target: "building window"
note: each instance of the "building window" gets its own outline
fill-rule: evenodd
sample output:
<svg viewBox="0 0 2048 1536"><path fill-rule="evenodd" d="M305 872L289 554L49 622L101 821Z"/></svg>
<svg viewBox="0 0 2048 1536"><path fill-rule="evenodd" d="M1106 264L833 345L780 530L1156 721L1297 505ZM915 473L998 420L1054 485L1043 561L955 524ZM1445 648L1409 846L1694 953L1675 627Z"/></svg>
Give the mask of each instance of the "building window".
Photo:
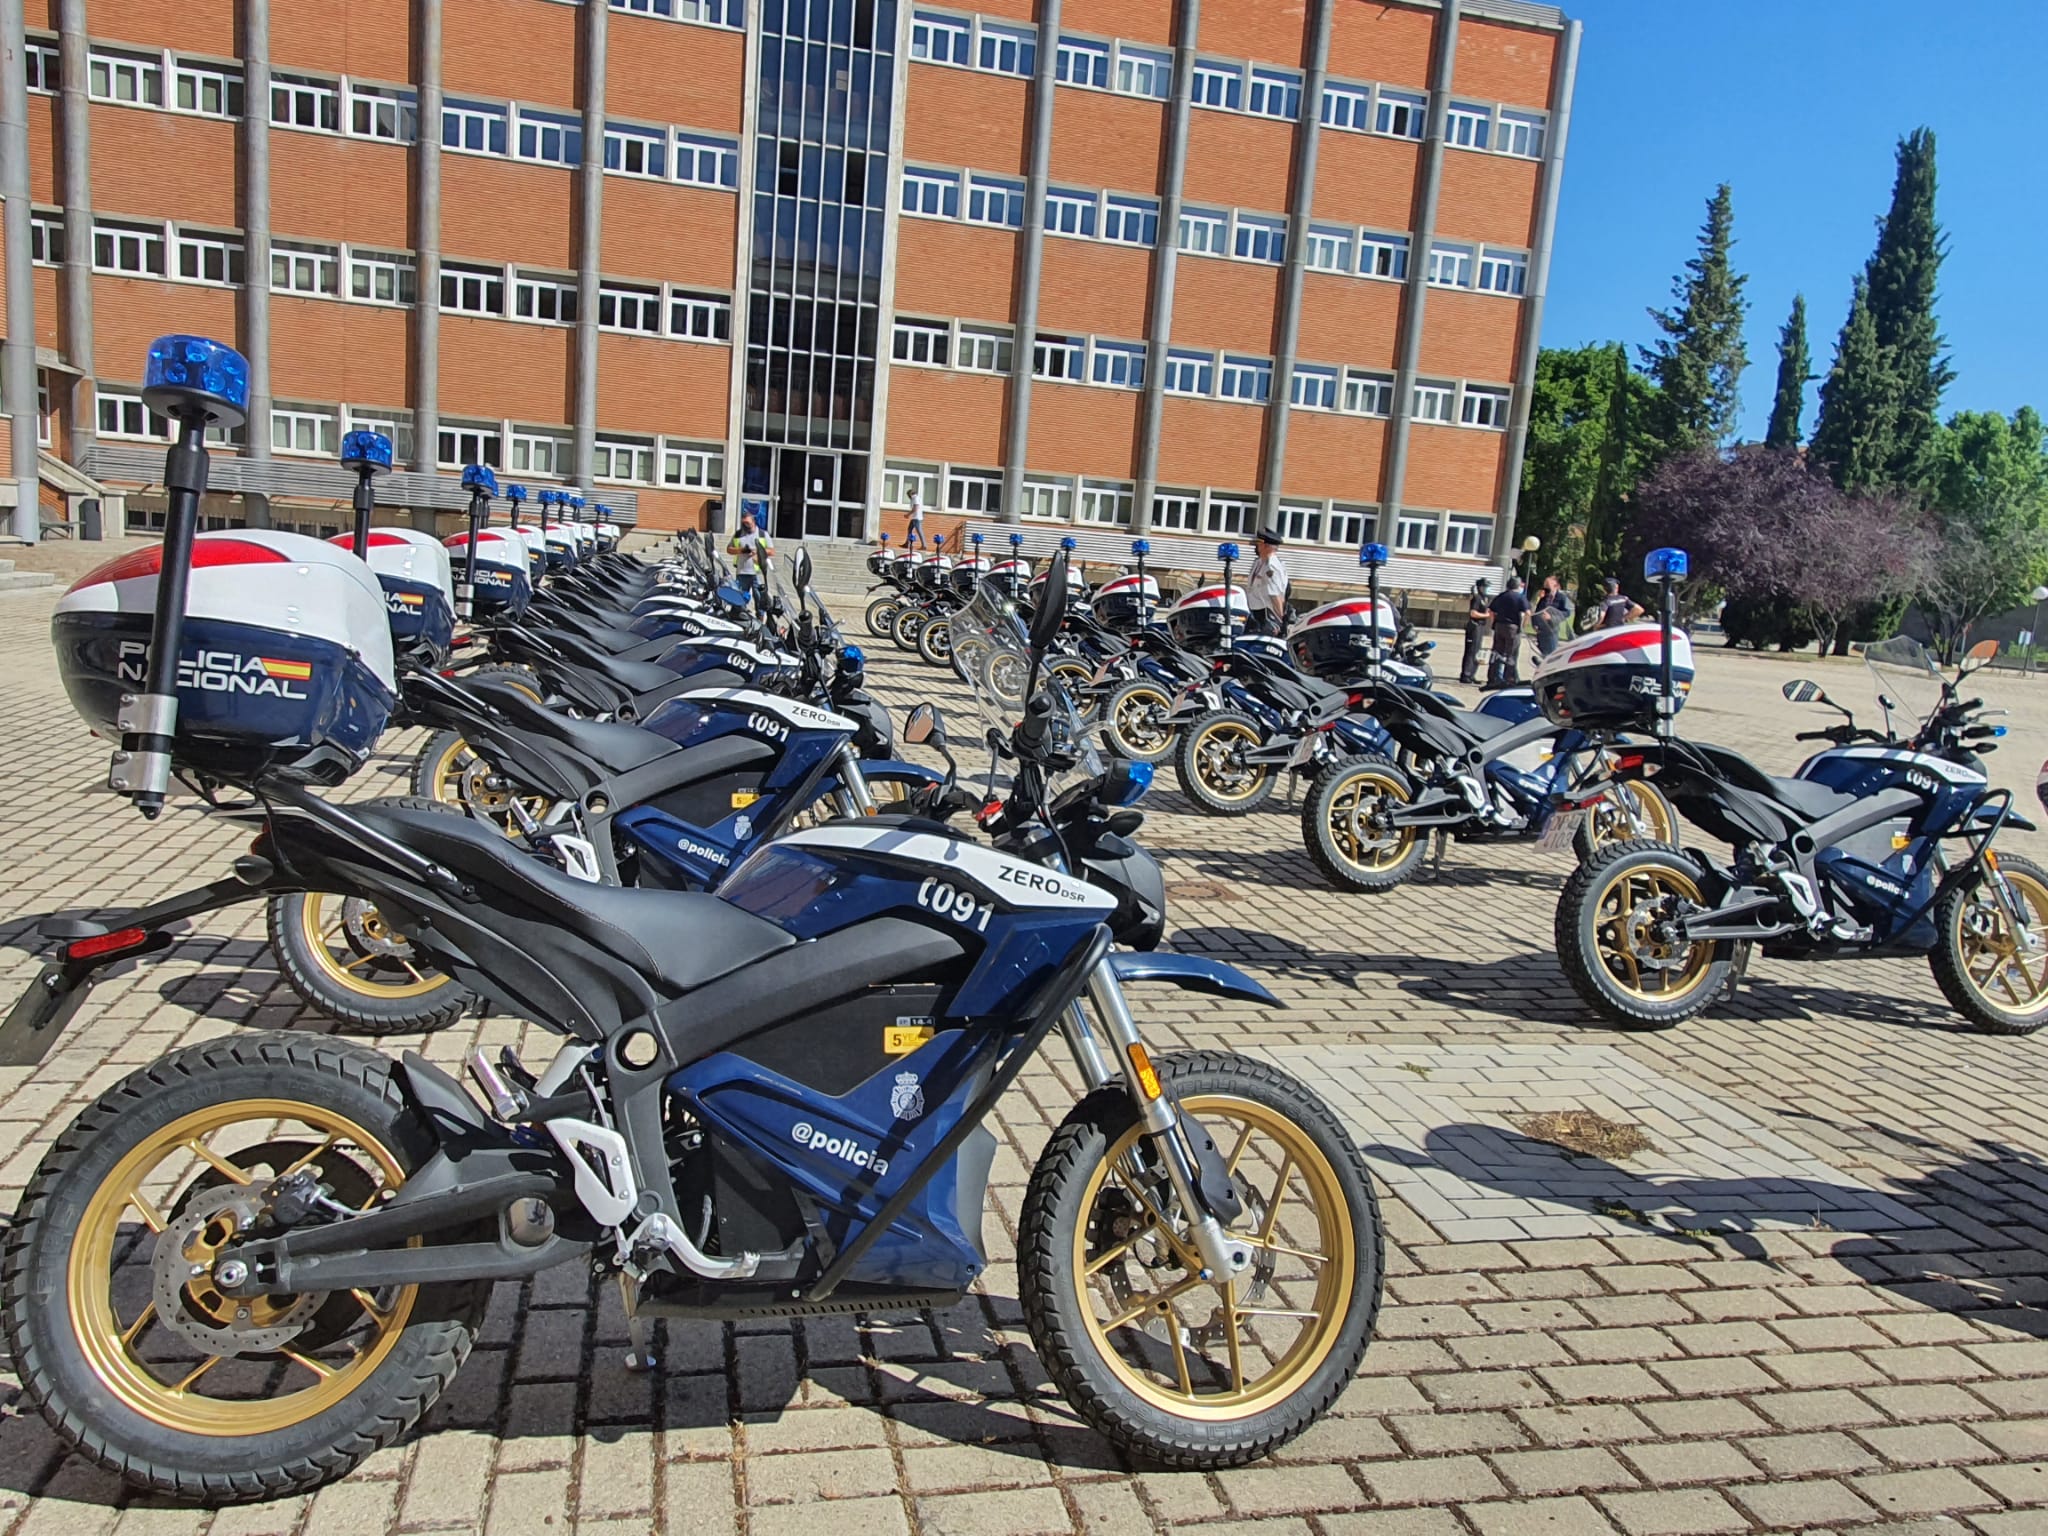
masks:
<svg viewBox="0 0 2048 1536"><path fill-rule="evenodd" d="M1313 544L1323 542L1323 509L1319 504L1313 503L1283 501L1278 506L1278 516L1282 532L1287 541Z"/></svg>
<svg viewBox="0 0 2048 1536"><path fill-rule="evenodd" d="M1169 352L1165 371L1164 390L1171 394L1206 397L1213 393L1215 362L1212 354L1175 349Z"/></svg>
<svg viewBox="0 0 2048 1536"><path fill-rule="evenodd" d="M1139 389L1143 387L1147 350L1145 344L1097 340L1092 345L1092 359L1090 377L1094 383L1122 388Z"/></svg>
<svg viewBox="0 0 2048 1536"><path fill-rule="evenodd" d="M1362 276L1405 280L1408 268L1409 244L1407 237L1367 232L1360 233L1358 273Z"/></svg>
<svg viewBox="0 0 2048 1536"><path fill-rule="evenodd" d="M934 507L939 504L941 475L937 466L892 461L885 466L881 490L881 505L900 508L909 506L911 496L914 491L921 506Z"/></svg>
<svg viewBox="0 0 2048 1536"><path fill-rule="evenodd" d="M504 278L501 269L467 267L444 262L440 276L440 308L445 311L478 315L501 316L504 312Z"/></svg>
<svg viewBox="0 0 2048 1536"><path fill-rule="evenodd" d="M273 406L271 416L272 448L274 452L295 455L334 457L338 451L339 428L338 415L332 408L278 403Z"/></svg>
<svg viewBox="0 0 2048 1536"><path fill-rule="evenodd" d="M1011 334L1004 329L969 326L963 324L959 329L956 367L966 370L1007 374L1013 369L1013 346Z"/></svg>
<svg viewBox="0 0 2048 1536"><path fill-rule="evenodd" d="M1526 284L1528 257L1522 253L1489 249L1483 251L1478 263L1476 285L1479 290L1513 296L1522 295Z"/></svg>
<svg viewBox="0 0 2048 1536"><path fill-rule="evenodd" d="M1456 388L1451 384L1418 381L1414 387L1411 414L1418 421L1442 423L1450 423L1453 419L1453 402Z"/></svg>
<svg viewBox="0 0 2048 1536"><path fill-rule="evenodd" d="M516 134L513 139L516 157L524 160L570 167L580 165L582 154L582 133L580 119L571 116L548 113L524 107L517 110Z"/></svg>
<svg viewBox="0 0 2048 1536"><path fill-rule="evenodd" d="M108 390L102 387L95 390L97 433L103 437L162 442L171 441L172 434L169 422L146 407L138 394Z"/></svg>
<svg viewBox="0 0 2048 1536"><path fill-rule="evenodd" d="M127 55L94 49L88 55L88 93L91 100L160 108L164 103L163 65L160 57Z"/></svg>
<svg viewBox="0 0 2048 1536"><path fill-rule="evenodd" d="M32 212L30 218L30 237L32 261L37 265L57 266L63 264L67 247L65 223L62 214Z"/></svg>
<svg viewBox="0 0 2048 1536"><path fill-rule="evenodd" d="M1239 497L1212 494L1208 503L1204 532L1213 535L1248 535L1256 526L1257 502Z"/></svg>
<svg viewBox="0 0 2048 1536"><path fill-rule="evenodd" d="M273 291L318 296L339 296L339 252L333 247L278 241L273 241L272 248L270 285Z"/></svg>
<svg viewBox="0 0 2048 1536"><path fill-rule="evenodd" d="M669 333L674 338L713 343L729 343L731 334L731 300L724 296L703 295L676 291L671 294Z"/></svg>
<svg viewBox="0 0 2048 1536"><path fill-rule="evenodd" d="M892 354L895 361L914 364L941 367L947 366L950 354L950 328L946 323L898 319L894 326Z"/></svg>
<svg viewBox="0 0 2048 1536"><path fill-rule="evenodd" d="M957 174L906 167L903 177L903 212L946 218L959 217L960 179Z"/></svg>
<svg viewBox="0 0 2048 1536"><path fill-rule="evenodd" d="M1022 519L1065 522L1071 520L1073 496L1072 482L1063 478L1041 475L1025 475L1021 481L1019 514Z"/></svg>
<svg viewBox="0 0 2048 1536"><path fill-rule="evenodd" d="M1445 123L1445 138L1447 143L1454 146L1480 150L1488 149L1491 120L1491 109L1482 105L1453 101L1447 109Z"/></svg>
<svg viewBox="0 0 2048 1536"><path fill-rule="evenodd" d="M1353 267L1352 249L1354 240L1353 232L1344 228L1316 225L1311 228L1305 245L1305 263L1310 269L1349 274Z"/></svg>
<svg viewBox="0 0 2048 1536"><path fill-rule="evenodd" d="M45 41L31 37L26 41L24 52L27 87L32 93L55 94L61 87L59 50L55 41Z"/></svg>
<svg viewBox="0 0 2048 1536"><path fill-rule="evenodd" d="M177 110L204 115L227 118L243 116L244 88L242 73L233 67L180 61L173 68L173 99Z"/></svg>
<svg viewBox="0 0 2048 1536"><path fill-rule="evenodd" d="M1282 219L1239 213L1237 217L1233 252L1238 258L1277 264L1284 260L1286 224Z"/></svg>
<svg viewBox="0 0 2048 1536"><path fill-rule="evenodd" d="M353 136L398 143L411 143L418 137L416 97L412 91L362 85L351 82L349 88L349 130ZM494 153L502 153L504 145L504 113L498 110ZM452 147L464 147L448 141L446 114L444 110L444 143ZM477 112L488 114L493 109L479 108Z"/></svg>
<svg viewBox="0 0 2048 1536"><path fill-rule="evenodd" d="M1045 224L1047 232L1093 239L1097 232L1098 201L1095 194L1075 191L1048 189L1045 199Z"/></svg>
<svg viewBox="0 0 2048 1536"><path fill-rule="evenodd" d="M1107 43L1061 36L1058 44L1055 73L1061 83L1108 89L1112 47Z"/></svg>
<svg viewBox="0 0 2048 1536"><path fill-rule="evenodd" d="M600 329L655 335L662 334L661 293L657 290L631 288L618 285L601 285L599 289L597 322Z"/></svg>
<svg viewBox="0 0 2048 1536"><path fill-rule="evenodd" d="M911 31L911 58L920 61L967 66L971 55L971 25L967 19L921 10L914 14Z"/></svg>
<svg viewBox="0 0 2048 1536"><path fill-rule="evenodd" d="M50 385L47 370L37 369L37 441L40 447L49 448L53 443L52 407L50 395Z"/></svg>
<svg viewBox="0 0 2048 1536"><path fill-rule="evenodd" d="M1255 66L1250 73L1249 110L1254 114L1291 121L1299 118L1302 89L1302 78L1294 72Z"/></svg>
<svg viewBox="0 0 2048 1536"><path fill-rule="evenodd" d="M1184 209L1179 222L1178 245L1180 250L1187 253L1220 256L1226 254L1228 246L1228 221L1226 215L1209 211Z"/></svg>
<svg viewBox="0 0 2048 1536"><path fill-rule="evenodd" d="M415 456L415 442L413 421L410 412L371 407L366 409L350 408L346 413L346 431L378 431L393 442L395 461L410 464Z"/></svg>
<svg viewBox="0 0 2048 1536"><path fill-rule="evenodd" d="M445 148L487 154L504 155L507 149L508 115L506 108L477 103L450 100L443 103L442 142Z"/></svg>
<svg viewBox="0 0 2048 1536"><path fill-rule="evenodd" d="M954 469L948 472L946 483L946 507L951 510L998 516L1001 508L1001 476L992 472Z"/></svg>
<svg viewBox="0 0 2048 1536"><path fill-rule="evenodd" d="M1271 359L1262 359L1226 356L1222 364L1220 391L1221 397L1251 402L1264 403L1270 396L1273 367Z"/></svg>
<svg viewBox="0 0 2048 1536"><path fill-rule="evenodd" d="M1427 280L1431 285L1449 287L1467 287L1471 286L1474 252L1470 246L1447 244L1434 244L1430 247Z"/></svg>
<svg viewBox="0 0 2048 1536"><path fill-rule="evenodd" d="M1192 89L1192 102L1197 105L1232 111L1242 110L1244 101L1243 67L1198 60L1194 71Z"/></svg>
<svg viewBox="0 0 2048 1536"><path fill-rule="evenodd" d="M176 240L178 277L186 280L216 285L240 285L244 280L244 253L241 241L237 237L187 232L180 230Z"/></svg>
<svg viewBox="0 0 2048 1536"><path fill-rule="evenodd" d="M1434 554L1438 548L1439 520L1434 514L1404 512L1396 520L1395 549L1405 553Z"/></svg>
<svg viewBox="0 0 2048 1536"><path fill-rule="evenodd" d="M396 305L415 303L416 299L416 267L411 256L352 250L348 254L350 298L362 302Z"/></svg>
<svg viewBox="0 0 2048 1536"><path fill-rule="evenodd" d="M1040 333L1033 347L1033 375L1040 379L1076 381L1083 377L1084 339L1079 337L1048 335Z"/></svg>
<svg viewBox="0 0 2048 1536"><path fill-rule="evenodd" d="M1163 100L1169 96L1171 87L1172 56L1165 52L1119 43L1116 52L1114 89L1121 94Z"/></svg>
<svg viewBox="0 0 2048 1536"><path fill-rule="evenodd" d="M1377 523L1376 510L1369 508L1334 504L1330 511L1327 530L1328 543L1343 547L1360 548L1373 537Z"/></svg>
<svg viewBox="0 0 2048 1536"><path fill-rule="evenodd" d="M577 290L574 280L551 276L515 273L513 281L513 318L559 324L573 324L577 316Z"/></svg>
<svg viewBox="0 0 2048 1536"><path fill-rule="evenodd" d="M1323 126L1364 133L1370 126L1370 88L1364 85L1326 80L1320 115Z"/></svg>
<svg viewBox="0 0 2048 1536"><path fill-rule="evenodd" d="M1105 200L1102 235L1105 240L1148 247L1157 243L1159 205L1151 199L1109 194Z"/></svg>
<svg viewBox="0 0 2048 1536"><path fill-rule="evenodd" d="M546 430L513 426L508 433L508 468L510 472L549 478L566 478L572 464L572 445L567 437Z"/></svg>
<svg viewBox="0 0 2048 1536"><path fill-rule="evenodd" d="M676 163L675 174L677 180L687 184L735 189L737 185L738 144L731 140L679 131L675 138Z"/></svg>
<svg viewBox="0 0 2048 1536"><path fill-rule="evenodd" d="M271 121L273 125L316 131L339 132L341 128L341 95L339 83L285 74L273 74L271 84Z"/></svg>
<svg viewBox="0 0 2048 1536"><path fill-rule="evenodd" d="M592 475L595 480L609 483L648 484L653 482L656 448L653 440L598 434L595 441Z"/></svg>
<svg viewBox="0 0 2048 1536"><path fill-rule="evenodd" d="M1032 28L1001 24L983 19L978 22L978 66L981 70L1026 77L1034 74L1036 59L1036 34Z"/></svg>
<svg viewBox="0 0 2048 1536"><path fill-rule="evenodd" d="M1005 179L969 173L966 218L973 222L1019 228L1023 221L1024 188L1022 183Z"/></svg>
<svg viewBox="0 0 2048 1536"><path fill-rule="evenodd" d="M1504 109L1499 113L1494 142L1496 152L1525 158L1540 159L1544 152L1546 120L1542 115Z"/></svg>
<svg viewBox="0 0 2048 1536"><path fill-rule="evenodd" d="M662 451L662 481L664 485L696 490L715 490L723 487L724 448L716 445L669 441L664 443Z"/></svg>
<svg viewBox="0 0 2048 1536"><path fill-rule="evenodd" d="M1290 394L1294 406L1318 410L1335 410L1339 381L1339 369L1321 365L1296 364L1291 377Z"/></svg>
<svg viewBox="0 0 2048 1536"><path fill-rule="evenodd" d="M493 469L502 467L500 431L497 426L444 421L438 429L437 450L437 465L445 469L460 469L471 464L490 465Z"/></svg>
<svg viewBox="0 0 2048 1536"><path fill-rule="evenodd" d="M1079 522L1114 527L1129 527L1133 521L1134 495L1132 484L1126 482L1082 480L1078 505Z"/></svg>
<svg viewBox="0 0 2048 1536"><path fill-rule="evenodd" d="M1199 527L1201 512L1201 498L1197 492L1159 490L1154 493L1152 504L1151 526L1158 531L1195 533Z"/></svg>
<svg viewBox="0 0 2048 1536"><path fill-rule="evenodd" d="M642 15L735 28L743 26L741 0L610 0L610 7Z"/></svg>
<svg viewBox="0 0 2048 1536"><path fill-rule="evenodd" d="M1490 518L1451 516L1446 523L1442 553L1451 556L1460 556L1483 559L1491 554L1493 524Z"/></svg>
<svg viewBox="0 0 2048 1536"><path fill-rule="evenodd" d="M606 170L615 174L656 179L667 179L667 135L664 130L629 127L617 127L607 124L604 138L604 165Z"/></svg>
<svg viewBox="0 0 2048 1536"><path fill-rule="evenodd" d="M1346 369L1343 383L1343 410L1349 413L1373 416L1391 416L1394 382L1390 376Z"/></svg>
<svg viewBox="0 0 2048 1536"><path fill-rule="evenodd" d="M98 271L128 275L162 277L167 276L166 241L163 227L154 225L132 226L94 220L93 266Z"/></svg>
<svg viewBox="0 0 2048 1536"><path fill-rule="evenodd" d="M1427 101L1425 96L1382 88L1378 91L1374 123L1374 130L1381 134L1420 140L1424 133Z"/></svg>
<svg viewBox="0 0 2048 1536"><path fill-rule="evenodd" d="M1464 425L1491 428L1505 428L1508 424L1510 392L1505 389L1467 385L1461 396L1459 421Z"/></svg>

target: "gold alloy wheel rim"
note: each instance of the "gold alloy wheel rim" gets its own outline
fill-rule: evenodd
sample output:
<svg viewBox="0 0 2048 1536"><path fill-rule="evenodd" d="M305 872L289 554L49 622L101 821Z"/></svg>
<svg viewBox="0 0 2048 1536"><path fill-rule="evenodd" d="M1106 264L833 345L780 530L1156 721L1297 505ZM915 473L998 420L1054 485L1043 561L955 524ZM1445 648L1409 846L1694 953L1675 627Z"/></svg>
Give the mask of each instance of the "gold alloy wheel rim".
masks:
<svg viewBox="0 0 2048 1536"><path fill-rule="evenodd" d="M1668 805L1659 794L1641 792L1633 782L1616 782L1608 785L1608 796L1595 804L1590 811L1592 839L1595 848L1640 837L1673 845L1676 841ZM1620 802L1626 798L1626 809Z"/></svg>
<svg viewBox="0 0 2048 1536"><path fill-rule="evenodd" d="M287 1144L309 1150L274 1174L279 1177L333 1156L362 1183L376 1180L363 1210L403 1184L404 1175L391 1154L348 1116L288 1099L245 1099L194 1111L149 1136L120 1160L93 1193L74 1237L66 1273L66 1297L75 1340L94 1375L123 1406L168 1428L198 1435L236 1437L276 1432L304 1422L345 1399L383 1362L402 1335L418 1295L414 1285L348 1293L357 1316L330 1340L310 1351L284 1346L241 1354L206 1353L163 1320L158 1306L154 1248L168 1228L184 1225L180 1209L209 1181L215 1191L245 1185L256 1196L264 1181L254 1167L235 1163L236 1151L209 1144L232 1125L254 1130L258 1141L274 1147L280 1121L310 1131ZM301 1312L313 1328L339 1298L260 1298L237 1304L211 1287L211 1258L234 1234L231 1223L215 1216L187 1238L174 1261L205 1271L184 1281L176 1296L192 1313L185 1327L232 1328L244 1309L256 1328ZM116 1295L116 1258L134 1258L151 1281L149 1297L124 1322ZM206 1395L201 1385L236 1385L260 1395L233 1399ZM179 1152L188 1159L186 1175L165 1177L166 1164ZM145 1232L124 1235L122 1216L132 1208ZM217 1366L233 1360L226 1383L213 1379ZM360 1333L344 1359L335 1356Z"/></svg>
<svg viewBox="0 0 2048 1536"><path fill-rule="evenodd" d="M551 807L547 797L539 795L516 795L508 789L489 786L482 781L494 773L492 766L459 735L433 764L428 778L429 798L495 824L509 836L519 836L522 830L510 808L516 798L536 824L543 821Z"/></svg>
<svg viewBox="0 0 2048 1536"><path fill-rule="evenodd" d="M1230 762L1233 742L1256 748L1260 740L1257 731L1240 721L1221 719L1204 728L1193 744L1191 756L1196 772L1207 791L1218 800L1235 801L1247 799L1258 792L1268 777L1267 771ZM1234 781L1242 786L1235 789L1222 787Z"/></svg>
<svg viewBox="0 0 2048 1536"><path fill-rule="evenodd" d="M1163 724L1165 716L1172 706L1172 700L1155 687L1128 689L1119 699L1115 715L1115 725L1118 735L1132 749L1145 753L1156 752L1171 739L1171 733Z"/></svg>
<svg viewBox="0 0 2048 1536"><path fill-rule="evenodd" d="M1350 1212L1335 1170L1302 1128L1265 1105L1221 1094L1183 1097L1180 1113L1201 1119L1248 1198L1236 1233L1256 1248L1250 1276L1204 1282L1200 1255L1134 1166L1143 1126L1128 1129L1093 1170L1083 1194L1071 1258L1082 1311L1093 1345L1120 1385L1174 1416L1218 1423L1250 1417L1292 1394L1321 1367L1338 1341L1356 1284L1356 1244Z"/></svg>
<svg viewBox="0 0 2048 1536"><path fill-rule="evenodd" d="M376 908L363 901L354 915L347 910L350 899L333 893L306 893L297 898L300 929L310 956L329 980L360 995L384 1000L419 997L453 983L447 974L423 969L411 951L410 941L386 925ZM363 949L353 941L348 925L352 914L371 944L403 946L405 953L388 953L379 948ZM396 970L404 979L390 975Z"/></svg>
<svg viewBox="0 0 2048 1536"><path fill-rule="evenodd" d="M1361 822L1376 805L1406 803L1407 799L1399 784L1387 774L1369 769L1347 775L1333 792L1326 815L1327 825L1340 854L1352 865L1366 871L1379 872L1397 865L1407 854L1418 833L1411 827L1383 835L1373 835Z"/></svg>
<svg viewBox="0 0 2048 1536"><path fill-rule="evenodd" d="M1681 1000L1703 985L1712 966L1714 945L1704 942L1691 944L1682 959L1674 953L1674 945L1657 937L1653 930L1675 900L1705 906L1698 886L1688 874L1660 866L1638 866L1612 877L1597 895L1594 914L1596 955L1614 985L1634 997L1661 1005Z"/></svg>
<svg viewBox="0 0 2048 1536"><path fill-rule="evenodd" d="M2040 947L2029 951L2023 935L2014 932L2009 918L1987 884L1980 884L1970 900L1957 904L1957 945L1965 978L1986 1003L2004 1013L2029 1016L2048 1010L2048 888L2029 874L2014 869L2000 871L2014 900L2027 910L2027 923Z"/></svg>

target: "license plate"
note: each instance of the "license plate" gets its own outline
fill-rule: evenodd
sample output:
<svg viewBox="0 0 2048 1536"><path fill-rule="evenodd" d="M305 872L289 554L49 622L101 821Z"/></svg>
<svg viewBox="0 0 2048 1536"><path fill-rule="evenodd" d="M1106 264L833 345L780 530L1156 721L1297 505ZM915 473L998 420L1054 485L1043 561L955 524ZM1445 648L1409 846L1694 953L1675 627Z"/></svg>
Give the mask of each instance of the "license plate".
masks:
<svg viewBox="0 0 2048 1536"><path fill-rule="evenodd" d="M1562 811L1551 818L1539 839L1538 847L1548 850L1562 850L1570 847L1578 829L1586 820L1588 812L1581 810Z"/></svg>
<svg viewBox="0 0 2048 1536"><path fill-rule="evenodd" d="M1296 745L1288 760L1287 765L1290 769L1300 767L1314 758L1318 743L1317 735L1311 734L1303 737Z"/></svg>

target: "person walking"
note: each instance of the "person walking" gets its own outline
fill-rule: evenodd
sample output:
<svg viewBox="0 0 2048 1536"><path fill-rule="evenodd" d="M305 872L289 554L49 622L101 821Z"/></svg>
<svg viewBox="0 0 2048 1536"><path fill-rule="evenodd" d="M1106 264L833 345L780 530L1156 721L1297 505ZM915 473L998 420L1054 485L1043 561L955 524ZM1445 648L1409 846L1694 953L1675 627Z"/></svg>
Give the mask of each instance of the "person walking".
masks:
<svg viewBox="0 0 2048 1536"><path fill-rule="evenodd" d="M1558 576L1552 573L1543 579L1541 593L1531 614L1538 659L1551 654L1569 631L1575 605L1569 593L1564 589Z"/></svg>
<svg viewBox="0 0 2048 1536"><path fill-rule="evenodd" d="M1482 577L1475 581L1468 602L1468 617L1465 629L1465 644L1459 681L1474 686L1479 682L1478 671L1483 643L1491 620L1490 605L1491 600L1489 579Z"/></svg>
<svg viewBox="0 0 2048 1536"><path fill-rule="evenodd" d="M772 543L766 534L758 530L752 512L743 512L736 532L727 544L726 553L734 562L736 584L748 594L749 601L758 607L762 602L762 579L767 562L773 555Z"/></svg>
<svg viewBox="0 0 2048 1536"><path fill-rule="evenodd" d="M1490 604L1493 638L1486 688L1499 688L1517 685L1520 681L1518 651L1525 619L1529 612L1529 604L1519 578L1511 576L1504 590Z"/></svg>
<svg viewBox="0 0 2048 1536"><path fill-rule="evenodd" d="M1246 595L1250 611L1248 628L1251 633L1276 636L1284 633L1289 579L1285 564L1279 553L1284 541L1278 530L1268 527L1260 530L1256 537L1256 554L1247 580Z"/></svg>
<svg viewBox="0 0 2048 1536"><path fill-rule="evenodd" d="M923 510L920 491L914 483L908 492L908 526L904 543L905 550L925 547L925 537L923 529Z"/></svg>
<svg viewBox="0 0 2048 1536"><path fill-rule="evenodd" d="M1621 592L1618 578L1611 576L1604 580L1604 594L1595 612L1596 623L1592 627L1598 629L1612 629L1634 621L1643 615L1643 608Z"/></svg>

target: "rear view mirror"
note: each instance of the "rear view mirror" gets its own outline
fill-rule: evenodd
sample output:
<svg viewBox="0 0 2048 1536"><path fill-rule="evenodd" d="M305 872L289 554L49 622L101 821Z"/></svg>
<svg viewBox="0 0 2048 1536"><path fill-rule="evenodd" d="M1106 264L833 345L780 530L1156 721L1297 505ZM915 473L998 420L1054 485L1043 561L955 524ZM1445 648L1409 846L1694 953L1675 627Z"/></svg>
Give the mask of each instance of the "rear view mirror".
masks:
<svg viewBox="0 0 2048 1536"><path fill-rule="evenodd" d="M1997 655L2000 644L1995 640L1986 639L1977 643L1966 652L1961 665L1961 670L1965 675L1983 666Z"/></svg>
<svg viewBox="0 0 2048 1536"><path fill-rule="evenodd" d="M811 588L813 575L813 564L811 555L807 549L799 549L794 558L792 568L793 586L800 595Z"/></svg>
<svg viewBox="0 0 2048 1536"><path fill-rule="evenodd" d="M928 744L943 750L947 743L945 727L939 712L928 702L914 707L907 716L903 735L906 742L912 744Z"/></svg>
<svg viewBox="0 0 2048 1536"><path fill-rule="evenodd" d="M1795 679L1785 683L1781 690L1784 698L1794 703L1824 703L1829 702L1823 690L1814 682L1804 679Z"/></svg>
<svg viewBox="0 0 2048 1536"><path fill-rule="evenodd" d="M1057 634L1066 611L1068 590L1068 554L1062 549L1053 558L1030 625L1030 643L1034 651L1043 652Z"/></svg>

